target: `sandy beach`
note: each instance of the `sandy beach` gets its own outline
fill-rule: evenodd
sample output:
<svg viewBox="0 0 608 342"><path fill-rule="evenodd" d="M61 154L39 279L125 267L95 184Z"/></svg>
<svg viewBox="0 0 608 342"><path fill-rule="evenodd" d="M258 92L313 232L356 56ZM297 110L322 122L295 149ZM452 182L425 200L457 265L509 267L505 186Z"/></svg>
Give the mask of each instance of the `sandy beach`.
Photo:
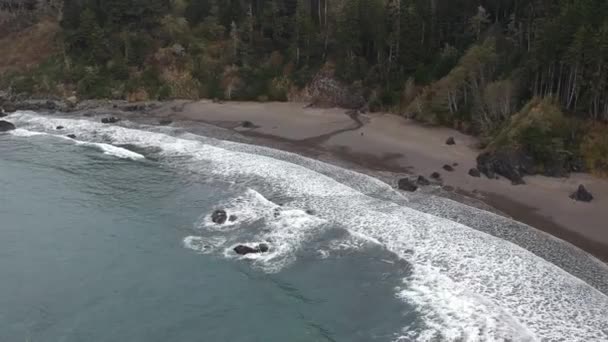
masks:
<svg viewBox="0 0 608 342"><path fill-rule="evenodd" d="M360 115L356 118L347 115L345 110L336 108L327 109L309 108L303 103L248 103L232 102L220 104L209 101L197 101L167 105L155 110L152 114L177 120L199 121L238 131L243 134L273 141L273 147L293 151L313 157L323 154L331 154L333 158L342 159L366 169L395 173L396 177L401 174L423 175L428 178L432 172L440 172L445 186L474 197L495 208L502 213L567 241L589 252L604 261L608 260L608 181L586 174L574 174L567 178L550 178L542 176L529 176L525 178L527 184L515 186L505 179L491 180L484 177L475 178L468 175L468 171L476 165L476 158L479 152L477 139L448 128L428 127L392 114L373 113ZM596 198L590 203L575 202L568 197L580 184L584 184ZM454 172L448 172L442 169L445 164L456 164ZM445 142L448 137L455 137L456 145L448 146ZM253 123L253 127L245 128L241 125L244 120Z"/></svg>

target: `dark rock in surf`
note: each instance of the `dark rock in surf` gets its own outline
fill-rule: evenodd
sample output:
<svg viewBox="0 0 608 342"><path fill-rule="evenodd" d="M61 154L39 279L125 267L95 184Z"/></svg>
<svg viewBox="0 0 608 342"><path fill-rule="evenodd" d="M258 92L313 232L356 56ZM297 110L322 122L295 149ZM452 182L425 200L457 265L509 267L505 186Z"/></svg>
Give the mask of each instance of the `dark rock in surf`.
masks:
<svg viewBox="0 0 608 342"><path fill-rule="evenodd" d="M243 121L241 125L244 128L255 128L255 125L250 121Z"/></svg>
<svg viewBox="0 0 608 342"><path fill-rule="evenodd" d="M57 125L56 130L63 130L64 128L64 126L58 126Z"/></svg>
<svg viewBox="0 0 608 342"><path fill-rule="evenodd" d="M420 186L428 186L432 183L430 181L423 176L419 176L417 180L417 184Z"/></svg>
<svg viewBox="0 0 608 342"><path fill-rule="evenodd" d="M235 215L230 215L228 219L229 222L234 222L239 218Z"/></svg>
<svg viewBox="0 0 608 342"><path fill-rule="evenodd" d="M7 121L1 120L0 121L0 132L5 132L10 131L16 129L16 127L11 123Z"/></svg>
<svg viewBox="0 0 608 342"><path fill-rule="evenodd" d="M459 165L459 163L456 162L451 165L454 167L460 166Z"/></svg>
<svg viewBox="0 0 608 342"><path fill-rule="evenodd" d="M159 121L159 125L163 126L167 126L173 123L173 121L172 120L164 119L166 120L161 120Z"/></svg>
<svg viewBox="0 0 608 342"><path fill-rule="evenodd" d="M447 164L443 166L443 168L445 171L452 172L454 171L454 169L451 165L447 165Z"/></svg>
<svg viewBox="0 0 608 342"><path fill-rule="evenodd" d="M263 244L259 244L256 248L254 248L244 245L239 245L233 248L234 252L239 255L255 254L268 252L269 248L270 247L266 244L262 243Z"/></svg>
<svg viewBox="0 0 608 342"><path fill-rule="evenodd" d="M17 111L17 106L14 104L10 102L6 103L5 102L2 106L2 109L4 113L12 113L16 111Z"/></svg>
<svg viewBox="0 0 608 342"><path fill-rule="evenodd" d="M479 170L475 168L471 168L468 173L471 177L473 177L477 178L481 177L481 174Z"/></svg>
<svg viewBox="0 0 608 342"><path fill-rule="evenodd" d="M455 145L456 143L454 137L449 137L446 142L447 145Z"/></svg>
<svg viewBox="0 0 608 342"><path fill-rule="evenodd" d="M227 221L228 217L226 211L224 210L217 210L213 212L211 217L212 221L213 222L217 224L223 224Z"/></svg>
<svg viewBox="0 0 608 342"><path fill-rule="evenodd" d="M101 123L106 124L111 124L116 123L120 121L120 119L115 117L106 117L108 118L103 118L101 119Z"/></svg>
<svg viewBox="0 0 608 342"><path fill-rule="evenodd" d="M440 173L437 172L433 172L430 176L432 179L436 180L440 180L441 178L441 177Z"/></svg>
<svg viewBox="0 0 608 342"><path fill-rule="evenodd" d="M416 191L418 188L418 186L411 180L407 178L402 178L404 179L400 179L398 183L398 188L405 191L412 192Z"/></svg>
<svg viewBox="0 0 608 342"><path fill-rule="evenodd" d="M570 198L577 201L586 202L591 202L594 198L592 194L583 186L585 185L579 185L579 187L576 192L570 195Z"/></svg>
<svg viewBox="0 0 608 342"><path fill-rule="evenodd" d="M254 248L247 246L243 245L239 245L233 248L234 252L238 254L239 255L245 255L254 253L258 253L258 250Z"/></svg>
<svg viewBox="0 0 608 342"><path fill-rule="evenodd" d="M310 215L314 215L316 214L314 210L310 209L308 209L307 211L306 209L306 214Z"/></svg>
<svg viewBox="0 0 608 342"><path fill-rule="evenodd" d="M76 135L74 134L68 134L67 137L72 139L76 139Z"/></svg>

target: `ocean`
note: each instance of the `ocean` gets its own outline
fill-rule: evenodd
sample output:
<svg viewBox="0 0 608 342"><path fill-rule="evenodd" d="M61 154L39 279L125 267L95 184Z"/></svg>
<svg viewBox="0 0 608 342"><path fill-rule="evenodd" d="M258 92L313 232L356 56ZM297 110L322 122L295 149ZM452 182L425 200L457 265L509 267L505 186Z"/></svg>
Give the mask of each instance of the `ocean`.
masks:
<svg viewBox="0 0 608 342"><path fill-rule="evenodd" d="M101 124L98 117L54 116L19 111L5 119L14 123L19 129L0 135L0 341L371 341L608 341L608 268L594 258L564 242L506 218L445 199L422 194L404 194L376 178L284 151L226 140L224 135L177 125L165 127L125 121L113 126ZM269 245L268 252L238 256L233 249L237 245L256 246L262 243ZM222 209L233 219L221 224L212 222L212 212Z"/></svg>

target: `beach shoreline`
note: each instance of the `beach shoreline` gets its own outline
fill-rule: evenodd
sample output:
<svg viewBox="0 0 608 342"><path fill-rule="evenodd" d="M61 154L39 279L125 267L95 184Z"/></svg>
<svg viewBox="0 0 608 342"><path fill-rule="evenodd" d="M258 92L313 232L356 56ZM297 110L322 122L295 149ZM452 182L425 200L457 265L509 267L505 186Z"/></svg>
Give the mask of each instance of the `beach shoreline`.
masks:
<svg viewBox="0 0 608 342"><path fill-rule="evenodd" d="M217 138L269 147L295 153L378 178L395 187L401 178L416 179L419 175L431 180L431 173L439 172L442 182L422 187L418 191L451 199L461 203L516 220L578 247L608 265L608 209L608 180L599 179L587 174L573 174L566 178L552 178L541 176L525 176L526 185L513 185L506 179L489 179L484 176L474 178L468 174L470 169L476 167L476 159L480 152L478 139L446 127L429 126L389 113L356 114L340 108L313 108L304 103L291 102L271 103L249 102L233 102L219 103L207 100L195 101L176 100L164 102L136 104L116 103L112 101L93 101L71 112L75 115L94 116L116 116L150 125L169 124L195 132L203 126L219 128L223 133ZM596 197L591 203L576 202L568 197L580 184L585 185ZM454 145L445 144L450 137L455 139ZM444 169L447 164L453 168L451 172Z"/></svg>
<svg viewBox="0 0 608 342"><path fill-rule="evenodd" d="M568 178L552 178L541 176L527 176L525 185L514 186L507 179L491 180L484 177L476 178L468 175L468 169L476 167L476 158L479 152L477 139L452 129L443 127L429 127L393 114L383 113L360 114L355 121L343 108L310 108L304 103L262 103L240 102L216 103L209 101L179 101L165 104L147 114L154 118L195 123L199 122L234 131L251 138L253 143L300 154L361 172L371 174L395 185L399 177L422 175L429 179L432 172L440 172L444 186L434 193L449 198L512 218L579 247L608 264L608 209L608 181L596 178L587 174L573 174ZM596 197L592 203L575 202L568 197L580 184L584 184ZM454 172L448 172L442 169L443 165L455 165ZM446 144L448 137L454 137L456 144L451 146Z"/></svg>

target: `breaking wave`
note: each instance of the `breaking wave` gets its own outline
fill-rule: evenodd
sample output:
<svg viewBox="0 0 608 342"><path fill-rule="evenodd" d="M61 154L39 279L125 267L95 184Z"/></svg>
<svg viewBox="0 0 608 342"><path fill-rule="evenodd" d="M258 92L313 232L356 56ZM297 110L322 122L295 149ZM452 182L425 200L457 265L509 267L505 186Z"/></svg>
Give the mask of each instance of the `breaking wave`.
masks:
<svg viewBox="0 0 608 342"><path fill-rule="evenodd" d="M215 225L206 214L195 225L201 235L185 237L183 245L200 253L213 253L230 258L238 258L231 250L237 244L270 243L269 253L239 257L268 272L277 272L291 264L305 245L334 225L344 227L349 233L344 241L332 243L326 253L342 248L359 248L368 244L379 245L411 264L412 272L395 291L395 296L414 305L424 324L423 331L413 331L406 326L398 341L501 341L505 340L522 341L608 341L608 297L593 286L516 244L429 212L423 212L408 206L408 199L377 179L283 152L187 134L172 135L151 127L141 129L104 125L90 121L41 116L29 113L16 113L10 119L29 131L48 132L58 125L76 133L88 142L113 146L128 144L157 150L161 161L178 169L228 182L248 189L240 196L222 204L228 215L238 216L235 221L223 226ZM246 232L241 229L242 222L259 226L256 230Z"/></svg>

